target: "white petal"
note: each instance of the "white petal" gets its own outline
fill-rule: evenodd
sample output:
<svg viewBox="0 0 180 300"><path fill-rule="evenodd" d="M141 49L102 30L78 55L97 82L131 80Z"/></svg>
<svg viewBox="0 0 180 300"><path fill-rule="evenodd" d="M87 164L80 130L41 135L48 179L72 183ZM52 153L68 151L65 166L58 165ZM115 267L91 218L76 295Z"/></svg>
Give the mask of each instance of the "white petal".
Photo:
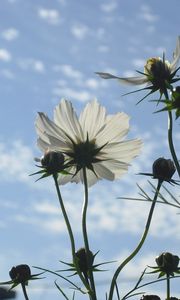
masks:
<svg viewBox="0 0 180 300"><path fill-rule="evenodd" d="M101 146L107 143L115 142L119 141L118 142L128 133L129 127L129 117L127 114L123 113L117 113L116 115L112 116L108 116L107 119L105 128L98 134L96 140L97 146Z"/></svg>
<svg viewBox="0 0 180 300"><path fill-rule="evenodd" d="M97 163L95 164L94 165L94 170L100 178L103 178L111 181L115 179L115 177L113 173L107 166L108 165L104 165L101 163Z"/></svg>
<svg viewBox="0 0 180 300"><path fill-rule="evenodd" d="M144 75L140 76L126 78L115 76L109 73L97 72L95 73L98 74L101 78L106 79L116 79L122 83L132 85L139 85L144 84L148 82L148 80L147 76Z"/></svg>
<svg viewBox="0 0 180 300"><path fill-rule="evenodd" d="M62 175L64 174L59 174L58 177L58 181L59 185L63 185L69 182L73 182L77 183L80 182L80 175L78 174L75 176L72 175L75 174L76 170L76 169L77 168L73 167L66 170L70 173L72 174Z"/></svg>
<svg viewBox="0 0 180 300"><path fill-rule="evenodd" d="M61 173L58 177L58 183L61 185L63 185L69 182L76 183L76 184L80 182L83 183L84 181L82 168L75 176L71 175L63 175ZM95 184L100 178L96 178L98 177L90 170L88 169L87 168L86 173L88 183L88 187L89 187ZM73 174L74 174L76 170L74 167L69 170L68 171L72 173Z"/></svg>
<svg viewBox="0 0 180 300"><path fill-rule="evenodd" d="M113 173L113 180L114 180L121 177L123 175L127 172L129 165L129 164L121 162L117 160L107 160L102 162L102 165L108 169Z"/></svg>
<svg viewBox="0 0 180 300"><path fill-rule="evenodd" d="M83 140L83 135L81 127L76 114L73 109L72 104L72 103L68 101L63 99L55 109L54 114L54 120L57 125L64 130L69 137L76 143Z"/></svg>
<svg viewBox="0 0 180 300"><path fill-rule="evenodd" d="M120 78L109 73L101 72L94 72L102 78L105 79L117 79Z"/></svg>
<svg viewBox="0 0 180 300"><path fill-rule="evenodd" d="M86 169L86 174L88 183L88 187L90 187L96 183L97 181L101 179L102 178L97 177L94 173L94 172L89 169ZM83 173L83 172L81 169L79 173L80 175L80 179L82 183L84 182Z"/></svg>
<svg viewBox="0 0 180 300"><path fill-rule="evenodd" d="M136 157L140 153L142 146L142 141L139 139L135 139L133 140L125 141L118 143L108 144L102 149L103 154L100 154L99 157L101 159L114 159L120 161L118 162L130 163L134 157Z"/></svg>
<svg viewBox="0 0 180 300"><path fill-rule="evenodd" d="M35 123L36 130L39 137L44 138L45 133L51 135L52 135L64 141L64 140L68 138L66 137L61 129L53 122L43 113L40 112L37 117Z"/></svg>
<svg viewBox="0 0 180 300"><path fill-rule="evenodd" d="M88 133L88 137L90 141L95 138L98 132L102 129L105 124L106 115L106 111L104 107L103 107L95 100L87 104L80 116L79 121L83 130L84 136L85 141L87 137L87 133Z"/></svg>
<svg viewBox="0 0 180 300"><path fill-rule="evenodd" d="M148 77L144 75L140 76L134 77L125 78L121 78L119 77L118 79L120 83L122 83L130 85L141 85L149 82Z"/></svg>
<svg viewBox="0 0 180 300"><path fill-rule="evenodd" d="M180 36L178 36L175 50L173 54L173 60L170 66L171 72L174 72L176 69L178 62L180 58Z"/></svg>
<svg viewBox="0 0 180 300"><path fill-rule="evenodd" d="M39 149L43 152L44 152L50 149L50 145L49 142L46 141L40 138L38 138L37 141L37 145Z"/></svg>
<svg viewBox="0 0 180 300"><path fill-rule="evenodd" d="M66 143L58 138L54 136L49 135L47 134L48 139L51 146L51 149L58 151L67 152L71 152L73 148L72 145L73 144L69 141L66 142Z"/></svg>

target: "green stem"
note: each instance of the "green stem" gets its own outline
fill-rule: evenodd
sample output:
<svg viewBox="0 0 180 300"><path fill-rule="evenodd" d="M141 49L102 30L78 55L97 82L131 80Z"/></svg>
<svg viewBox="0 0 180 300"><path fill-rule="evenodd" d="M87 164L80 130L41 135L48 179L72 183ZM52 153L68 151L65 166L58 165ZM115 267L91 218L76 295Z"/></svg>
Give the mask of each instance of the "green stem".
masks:
<svg viewBox="0 0 180 300"><path fill-rule="evenodd" d="M75 248L75 243L73 234L71 226L67 215L66 210L64 206L63 200L60 192L59 185L57 179L57 174L53 174L53 178L55 183L57 193L60 205L63 215L67 228L71 244L71 250L72 254L73 262L75 265L76 270L81 280L88 291L89 291L90 288L86 281L82 275L80 270L79 269L77 262Z"/></svg>
<svg viewBox="0 0 180 300"><path fill-rule="evenodd" d="M26 289L25 284L21 283L23 284L21 284L24 296L25 300L29 300Z"/></svg>
<svg viewBox="0 0 180 300"><path fill-rule="evenodd" d="M92 300L96 300L97 299L96 295L96 291L95 286L93 274L92 267L89 262L89 251L90 253L88 238L86 222L87 218L88 199L88 185L87 178L86 169L84 166L83 170L83 174L84 186L85 193L83 206L82 213L82 228L84 243L85 249L87 256L87 262L89 273L88 271L90 283L92 292L91 297Z"/></svg>
<svg viewBox="0 0 180 300"><path fill-rule="evenodd" d="M167 296L166 300L170 300L170 279L168 273L167 275Z"/></svg>
<svg viewBox="0 0 180 300"><path fill-rule="evenodd" d="M75 243L73 234L69 220L66 212L62 198L60 191L59 186L57 179L57 174L53 174L53 176L55 184L58 197L60 205L63 215L67 228L71 244L71 248L73 260L74 262L75 254Z"/></svg>
<svg viewBox="0 0 180 300"><path fill-rule="evenodd" d="M143 245L148 234L154 210L156 202L159 192L162 182L158 180L158 183L155 195L154 194L154 198L152 202L148 217L145 228L144 232L139 243L132 253L122 262L115 272L111 282L110 290L108 300L112 300L114 291L116 284L117 279L121 271L135 256L139 251Z"/></svg>
<svg viewBox="0 0 180 300"><path fill-rule="evenodd" d="M171 154L177 170L179 176L180 178L180 167L176 154L173 142L173 127L172 112L170 111L168 111L168 141Z"/></svg>

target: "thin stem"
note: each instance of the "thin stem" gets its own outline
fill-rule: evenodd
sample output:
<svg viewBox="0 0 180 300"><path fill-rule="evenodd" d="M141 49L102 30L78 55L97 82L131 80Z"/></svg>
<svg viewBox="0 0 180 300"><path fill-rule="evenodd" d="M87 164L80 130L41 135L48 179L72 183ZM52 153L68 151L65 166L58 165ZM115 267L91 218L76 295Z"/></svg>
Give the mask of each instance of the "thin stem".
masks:
<svg viewBox="0 0 180 300"><path fill-rule="evenodd" d="M162 183L159 179L155 195L154 194L154 198L152 202L148 217L145 228L144 232L139 243L132 253L122 262L115 272L111 282L110 290L109 295L109 300L112 300L114 291L116 284L117 279L121 271L134 257L139 251L143 245L148 234L154 210L156 202L159 192Z"/></svg>
<svg viewBox="0 0 180 300"><path fill-rule="evenodd" d="M53 176L55 184L58 197L60 205L63 215L67 228L71 244L71 249L72 253L73 263L75 264L76 270L82 282L86 288L89 292L90 294L89 288L90 290L90 288L86 281L82 275L80 270L79 269L79 265L78 267L77 261L75 249L75 243L73 234L72 230L65 207L64 206L63 200L60 192L59 185L57 179L57 174L53 174Z"/></svg>
<svg viewBox="0 0 180 300"><path fill-rule="evenodd" d="M57 179L57 174L53 174L53 176L55 184L58 197L60 205L63 215L67 228L71 244L71 249L72 253L73 261L75 260L75 243L73 234L69 220L66 212L62 198L59 187Z"/></svg>
<svg viewBox="0 0 180 300"><path fill-rule="evenodd" d="M168 274L167 275L167 295L166 300L170 300L170 278Z"/></svg>
<svg viewBox="0 0 180 300"><path fill-rule="evenodd" d="M168 111L168 139L169 147L171 154L172 157L176 167L179 177L180 177L180 167L179 162L177 158L173 142L173 127L172 112L170 111Z"/></svg>
<svg viewBox="0 0 180 300"><path fill-rule="evenodd" d="M27 293L25 284L21 283L23 284L21 284L24 296L25 300L29 300Z"/></svg>
<svg viewBox="0 0 180 300"><path fill-rule="evenodd" d="M89 251L90 253L88 238L86 221L87 219L88 198L88 185L87 178L86 169L84 166L83 171L84 189L84 193L85 193L83 206L82 213L82 228L84 243L85 249L87 256L88 273L91 287L92 291L91 298L92 300L96 300L97 299L96 295L96 291L95 286L93 274L92 267L89 262Z"/></svg>
<svg viewBox="0 0 180 300"><path fill-rule="evenodd" d="M133 289L124 296L123 297L121 300L124 300L132 296L129 296L131 293L138 289L142 289L141 288L152 284L161 282L168 279L164 278L160 278L162 279L154 280L152 281L141 285L137 285L136 283L136 285ZM180 278L180 276L176 276L174 277L169 277L169 281L171 279L175 279Z"/></svg>

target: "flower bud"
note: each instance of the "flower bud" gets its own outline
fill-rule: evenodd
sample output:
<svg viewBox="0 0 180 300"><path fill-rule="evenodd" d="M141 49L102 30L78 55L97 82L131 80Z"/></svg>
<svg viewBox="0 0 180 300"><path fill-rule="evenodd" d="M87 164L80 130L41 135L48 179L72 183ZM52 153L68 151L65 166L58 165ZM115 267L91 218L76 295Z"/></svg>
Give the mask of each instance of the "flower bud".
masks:
<svg viewBox="0 0 180 300"><path fill-rule="evenodd" d="M31 271L29 266L25 264L22 264L15 267L11 267L13 268L9 271L9 274L12 280L17 283L26 283L31 277Z"/></svg>
<svg viewBox="0 0 180 300"><path fill-rule="evenodd" d="M155 295L144 295L139 299L142 300L161 300L159 296Z"/></svg>
<svg viewBox="0 0 180 300"><path fill-rule="evenodd" d="M80 271L84 273L85 274L87 274L89 269L88 270L87 254L85 248L80 248L75 254L78 259L78 264ZM88 259L89 263L89 267L91 268L93 264L94 258L93 252L89 251L89 255Z"/></svg>
<svg viewBox="0 0 180 300"><path fill-rule="evenodd" d="M179 270L178 266L179 262L179 257L168 252L165 252L161 254L155 259L158 266L161 272L163 272L167 274L168 275L174 275L173 273L178 271Z"/></svg>
<svg viewBox="0 0 180 300"><path fill-rule="evenodd" d="M149 59L148 59L144 68L144 71L147 75L154 86L154 88L163 89L165 86L166 81L168 81L169 83L171 73L170 70L170 65L168 61L164 61L160 58L158 57L154 57Z"/></svg>
<svg viewBox="0 0 180 300"><path fill-rule="evenodd" d="M159 179L161 181L170 181L172 177L176 170L174 163L171 159L166 159L161 157L154 161L152 168L153 172L153 177Z"/></svg>
<svg viewBox="0 0 180 300"><path fill-rule="evenodd" d="M47 169L47 171L49 174L53 174L58 172L61 171L64 164L64 156L61 152L51 151L47 150L44 155L41 159L41 163L43 167Z"/></svg>

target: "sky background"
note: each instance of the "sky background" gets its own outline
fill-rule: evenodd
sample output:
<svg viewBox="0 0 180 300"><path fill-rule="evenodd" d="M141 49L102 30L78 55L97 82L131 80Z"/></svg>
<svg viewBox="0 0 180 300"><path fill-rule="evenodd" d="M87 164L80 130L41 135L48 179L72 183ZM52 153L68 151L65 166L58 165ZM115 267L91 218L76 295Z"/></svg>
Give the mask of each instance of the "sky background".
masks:
<svg viewBox="0 0 180 300"><path fill-rule="evenodd" d="M121 96L135 88L120 85L115 81L107 81L100 78L95 74L96 71L109 72L121 76L135 75L135 70L142 70L147 58L154 56L162 56L164 50L167 58L171 61L180 27L179 14L180 0L163 1L151 0L77 0L0 0L0 95L1 99L0 120L0 235L1 242L0 263L0 281L9 280L8 273L12 266L25 263L55 270L62 268L58 260L71 261L69 242L51 177L35 183L35 178L28 175L36 171L34 158L42 155L36 146L36 135L34 123L38 111L42 111L52 117L54 108L63 96L72 102L78 114L87 102L95 98L107 108L108 114L123 111L131 116L129 138L140 137L143 141L144 145L140 156L134 160L127 175L115 182L101 181L90 189L90 204L88 214L88 227L91 249L94 253L100 250L97 259L97 263L109 260L122 261L134 248L138 242L142 233L150 204L116 199L121 196L137 197L139 191L136 184L138 183L152 195L146 178L135 175L139 172L150 172L153 161L159 157L170 158L167 142L167 117L165 113L153 114L156 109L155 104L146 100L139 105L135 105L144 93ZM131 289L146 265L154 265L154 258L163 251L169 251L180 256L179 248L180 236L180 217L177 209L163 205L157 205L149 236L141 252L123 271L119 279L121 296ZM83 185L67 184L62 189L62 194L71 219L77 242L77 249L82 246L81 227L81 209L83 198ZM54 286L55 277L48 275L46 279L29 285L28 290L31 300L63 299ZM96 274L99 299L105 299L105 292L108 291L111 277L118 264L107 265L110 271ZM149 286L147 291L165 297L165 284ZM179 149L179 121L175 122L174 133L175 143ZM178 281L174 280L172 284L174 288L174 296L180 297L180 289ZM172 186L166 185L178 198L179 191ZM18 289L18 300L23 299L22 292ZM58 281L64 288L68 292L67 285ZM32 268L32 273L38 272ZM157 182L152 180L153 185Z"/></svg>

